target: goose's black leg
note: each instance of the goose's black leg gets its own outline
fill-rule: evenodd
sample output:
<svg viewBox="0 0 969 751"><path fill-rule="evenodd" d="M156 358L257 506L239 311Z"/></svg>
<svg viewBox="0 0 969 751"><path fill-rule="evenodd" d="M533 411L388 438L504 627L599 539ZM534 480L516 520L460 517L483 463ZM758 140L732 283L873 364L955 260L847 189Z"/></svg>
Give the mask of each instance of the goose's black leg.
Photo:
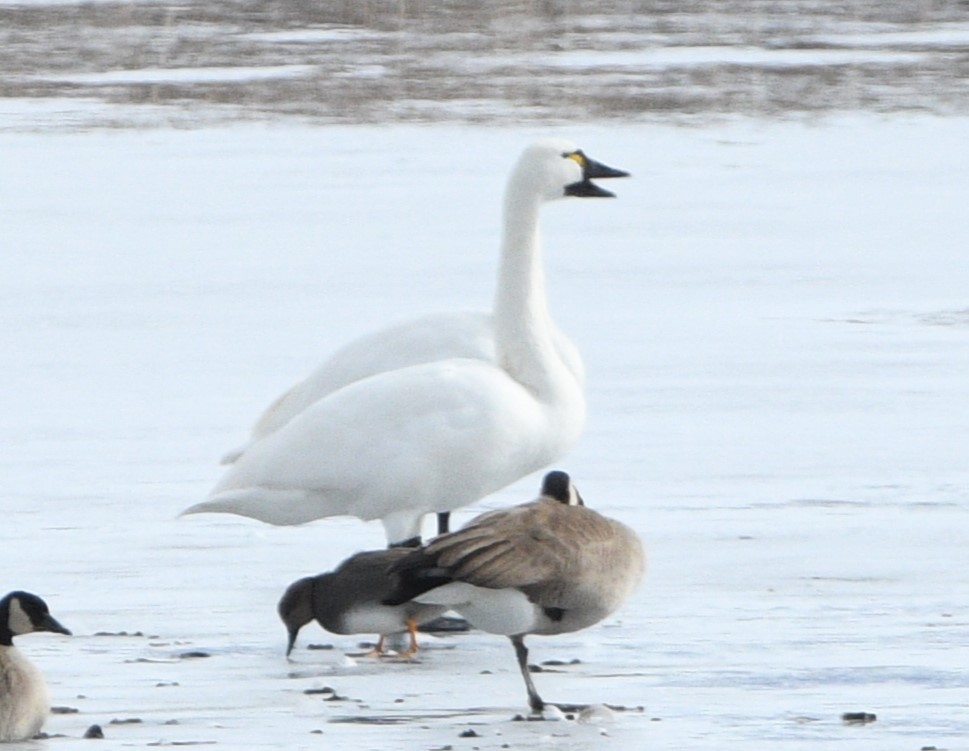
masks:
<svg viewBox="0 0 969 751"><path fill-rule="evenodd" d="M515 635L509 637L513 643L521 673L526 685L530 708L536 713L541 713L544 709L545 703L539 695L533 683L530 672L528 668L528 650L524 643L524 635Z"/></svg>

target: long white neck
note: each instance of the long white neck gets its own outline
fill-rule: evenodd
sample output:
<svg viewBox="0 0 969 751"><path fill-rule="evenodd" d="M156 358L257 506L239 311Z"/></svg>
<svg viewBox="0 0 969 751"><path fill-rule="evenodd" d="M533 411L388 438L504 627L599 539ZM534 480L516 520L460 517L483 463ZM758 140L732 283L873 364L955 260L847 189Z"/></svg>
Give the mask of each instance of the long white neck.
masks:
<svg viewBox="0 0 969 751"><path fill-rule="evenodd" d="M513 178L505 195L503 239L494 313L496 355L499 363L514 378L538 395L547 394L563 368L553 343L551 318L548 311L538 229L541 198L524 188L521 182Z"/></svg>

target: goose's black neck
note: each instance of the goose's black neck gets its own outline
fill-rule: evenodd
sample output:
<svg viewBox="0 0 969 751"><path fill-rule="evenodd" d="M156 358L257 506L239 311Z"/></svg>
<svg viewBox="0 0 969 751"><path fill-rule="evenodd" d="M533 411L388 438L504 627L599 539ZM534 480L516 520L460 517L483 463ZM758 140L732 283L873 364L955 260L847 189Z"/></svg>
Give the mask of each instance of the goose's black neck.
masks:
<svg viewBox="0 0 969 751"><path fill-rule="evenodd" d="M13 634L10 630L9 625L9 609L10 597L5 597L0 602L0 646L13 646L12 642Z"/></svg>

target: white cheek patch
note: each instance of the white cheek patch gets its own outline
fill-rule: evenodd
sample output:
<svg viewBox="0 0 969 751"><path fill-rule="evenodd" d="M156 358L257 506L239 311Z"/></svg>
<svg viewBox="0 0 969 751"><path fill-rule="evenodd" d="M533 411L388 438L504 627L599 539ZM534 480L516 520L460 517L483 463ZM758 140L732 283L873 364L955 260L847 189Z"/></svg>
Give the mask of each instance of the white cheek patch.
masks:
<svg viewBox="0 0 969 751"><path fill-rule="evenodd" d="M34 626L30 618L20 605L19 599L14 598L9 605L8 630L15 635L30 633L34 630Z"/></svg>

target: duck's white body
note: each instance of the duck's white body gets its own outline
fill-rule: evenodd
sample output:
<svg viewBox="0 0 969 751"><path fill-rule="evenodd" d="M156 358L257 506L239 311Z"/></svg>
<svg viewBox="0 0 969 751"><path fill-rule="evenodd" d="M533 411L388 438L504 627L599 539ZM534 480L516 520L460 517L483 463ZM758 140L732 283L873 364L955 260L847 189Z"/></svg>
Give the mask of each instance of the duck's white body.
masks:
<svg viewBox="0 0 969 751"><path fill-rule="evenodd" d="M286 396L260 421L266 433L245 447L206 500L184 513L223 512L240 514L275 524L296 524L334 515L352 515L364 519L382 519L389 544L419 538L422 515L461 508L557 460L576 443L584 424L585 412L581 362L573 346L555 329L548 312L538 233L539 209L544 202L569 195L612 195L589 183L588 167L607 169L588 159L571 144L557 139L539 142L526 150L512 174L505 196L502 256L493 315L424 319L424 324L403 326L404 339L393 345L394 329L352 346L335 372L362 374L318 399L309 384ZM382 367L382 356L361 357L375 346L388 347L406 362L410 356L417 362L363 376L374 363ZM432 332L443 321L440 347ZM320 376L311 382L324 385L330 376Z"/></svg>
<svg viewBox="0 0 969 751"><path fill-rule="evenodd" d="M14 646L0 646L0 741L6 742L32 738L39 733L50 712L50 702L48 689L40 671Z"/></svg>

